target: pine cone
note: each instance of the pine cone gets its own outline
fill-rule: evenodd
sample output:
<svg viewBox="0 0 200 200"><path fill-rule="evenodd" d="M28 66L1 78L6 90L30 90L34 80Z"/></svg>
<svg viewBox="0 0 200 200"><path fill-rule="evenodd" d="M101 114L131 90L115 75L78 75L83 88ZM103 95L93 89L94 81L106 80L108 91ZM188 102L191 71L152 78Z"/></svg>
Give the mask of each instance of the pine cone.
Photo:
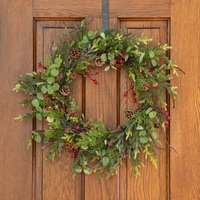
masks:
<svg viewBox="0 0 200 200"><path fill-rule="evenodd" d="M118 65L123 65L125 61L123 57L119 55L115 57L116 63Z"/></svg>
<svg viewBox="0 0 200 200"><path fill-rule="evenodd" d="M95 65L98 67L102 67L105 63L106 62L102 61L100 57L97 57L95 60Z"/></svg>
<svg viewBox="0 0 200 200"><path fill-rule="evenodd" d="M160 127L159 123L154 123L154 127L156 128L160 128Z"/></svg>
<svg viewBox="0 0 200 200"><path fill-rule="evenodd" d="M71 131L71 127L67 126L64 131L66 133L72 132Z"/></svg>
<svg viewBox="0 0 200 200"><path fill-rule="evenodd" d="M64 96L68 96L70 93L70 89L67 85L63 85L61 88L60 93Z"/></svg>
<svg viewBox="0 0 200 200"><path fill-rule="evenodd" d="M116 64L116 60L115 59L111 61L110 60L110 65L115 66Z"/></svg>
<svg viewBox="0 0 200 200"><path fill-rule="evenodd" d="M127 110L125 113L125 117L128 119L131 119L133 116L133 112L131 110Z"/></svg>
<svg viewBox="0 0 200 200"><path fill-rule="evenodd" d="M149 89L147 84L143 84L143 90L146 91Z"/></svg>
<svg viewBox="0 0 200 200"><path fill-rule="evenodd" d="M76 48L72 48L70 53L70 57L74 59L78 58L80 55L80 53L78 49Z"/></svg>
<svg viewBox="0 0 200 200"><path fill-rule="evenodd" d="M151 88L152 87L154 88L158 86L158 82L155 82L151 84Z"/></svg>

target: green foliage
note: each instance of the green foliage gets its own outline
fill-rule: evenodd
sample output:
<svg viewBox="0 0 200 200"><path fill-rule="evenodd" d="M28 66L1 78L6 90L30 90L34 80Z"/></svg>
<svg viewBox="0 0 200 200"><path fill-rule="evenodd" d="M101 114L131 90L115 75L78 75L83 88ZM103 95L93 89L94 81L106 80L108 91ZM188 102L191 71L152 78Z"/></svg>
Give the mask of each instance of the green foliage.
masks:
<svg viewBox="0 0 200 200"><path fill-rule="evenodd" d="M171 70L173 75L177 75L178 66L173 63L165 54L170 48L167 44L161 45L162 44L153 45L152 40L143 35L139 36L135 36L114 30L104 31L87 31L83 22L81 22L81 26L76 28L72 33L72 39L67 39L66 33L61 37L59 43L52 46L52 55L46 62L44 66L40 63L36 72L29 73L25 75L20 76L14 88L15 91L24 93L30 96L20 104L30 107L32 111L24 115L17 116L17 120L33 119L35 117L39 120L46 120L48 124L47 130L34 130L30 141L43 142L50 147L49 153L46 159L54 160L55 156L61 154L64 149L68 151L74 158L72 165L73 172L89 174L97 172L113 175L115 171L121 164L124 159L129 159L136 174L139 174L145 159L149 158L156 167L156 155L155 150L156 146L160 144L157 128L161 126L164 127L169 117L166 109L165 95L165 91L175 99L177 95L176 87L169 83L173 76L167 72ZM81 76L88 77L94 81L92 77L92 71L102 67L104 71L115 70L120 68L126 70L130 79L132 86L131 90L135 92L135 97L138 102L138 109L132 110L133 116L117 129L112 131L107 129L102 123L93 121L86 122L84 116L77 115L77 104L68 93L63 93L63 86L67 86L70 94L71 84L75 76Z"/></svg>

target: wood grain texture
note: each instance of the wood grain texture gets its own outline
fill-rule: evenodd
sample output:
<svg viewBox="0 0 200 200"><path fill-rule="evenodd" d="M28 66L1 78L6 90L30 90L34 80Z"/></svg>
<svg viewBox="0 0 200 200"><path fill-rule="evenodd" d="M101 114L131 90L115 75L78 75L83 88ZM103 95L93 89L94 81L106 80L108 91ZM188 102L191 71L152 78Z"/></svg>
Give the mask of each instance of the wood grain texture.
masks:
<svg viewBox="0 0 200 200"><path fill-rule="evenodd" d="M142 169L141 176L140 178L135 177L133 172L131 169L131 164L127 163L124 167L121 168L121 176L120 183L126 184L126 186L122 185L123 190L122 192L124 196L124 199L138 200L153 199L151 200L158 199L166 199L167 195L167 175L166 164L167 160L166 155L166 151L157 151L158 155L158 169L156 170L152 165L150 161L145 162L146 167ZM144 34L152 38L156 43L160 42L161 43L166 43L168 38L168 29L167 27L168 23L166 20L160 21L154 20L148 19L150 20L138 20L132 19L119 21L119 27L125 29L128 33L137 34ZM125 120L124 116L124 112L129 109L136 109L138 105L131 101L132 99L130 94L128 98L123 96L124 91L128 90L130 87L130 81L128 75L122 68L120 76L120 121L122 124ZM161 136L160 138L163 143L163 147L165 147L165 141ZM163 131L159 133L163 136Z"/></svg>
<svg viewBox="0 0 200 200"><path fill-rule="evenodd" d="M100 72L97 78L98 83L96 86L90 79L86 79L86 87L85 112L87 118L92 118L98 121L103 121L108 128L112 129L116 128L117 124L117 98L116 100L117 94L117 75L116 71L112 70L108 73L104 72L102 68L99 68L98 71ZM97 178L97 174L93 174L95 175L85 176L85 200L101 200L114 199L118 199L119 192L117 187L118 185L118 176L115 176L107 180L106 181L105 176L100 182ZM101 25L101 18L94 20L90 25L89 29L98 29Z"/></svg>
<svg viewBox="0 0 200 200"><path fill-rule="evenodd" d="M172 121L171 124L171 145L176 149L177 153L171 152L171 199L174 200L179 199L186 200L190 199L195 200L200 199L200 139L200 112L199 108L200 102L200 48L200 2L196 0L191 1L183 0L178 1L172 0L171 32L171 44L174 48L172 51L172 57L181 68L186 72L185 76L181 74L179 78L174 80L174 82L179 88L179 92L180 100L177 104L175 109L171 108Z"/></svg>
<svg viewBox="0 0 200 200"><path fill-rule="evenodd" d="M78 17L76 16L82 17L86 17L84 16L91 17L100 17L101 15L101 0L94 0L96 1L87 0L81 1L83 0L73 0L75 1L69 0L34 0L33 3L33 16L36 17Z"/></svg>
<svg viewBox="0 0 200 200"><path fill-rule="evenodd" d="M0 61L1 65L0 82L0 90L2 95L0 103L0 123L1 129L0 138L0 199L9 200L19 200L24 199L29 200L31 199L32 185L32 151L27 149L27 141L31 136L32 122L25 122L21 123L14 120L15 117L22 113L24 113L28 110L22 108L17 103L24 99L24 96L16 93L12 91L15 82L20 74L33 70L32 69L32 0L20 0L16 2L15 0L11 0L9 1L0 1Z"/></svg>
<svg viewBox="0 0 200 200"><path fill-rule="evenodd" d="M71 166L72 160L67 152L63 153L62 157L57 157L54 163L46 162L44 161L48 150L48 148L42 151L41 149L41 145L38 145L36 151L36 189L35 193L36 199L60 200L65 199L71 199L73 200L80 199L81 193L81 176L77 176L74 180L71 173ZM44 22L40 21L37 24L37 62L42 61L44 64L45 56L50 55L51 50L53 43L56 43L63 32L66 28L70 36L70 31L73 31L74 27L81 23L78 21L48 21ZM76 100L81 110L82 102L82 80L80 79L73 83L73 96ZM46 127L46 123L37 123L37 129L41 129L42 127Z"/></svg>
<svg viewBox="0 0 200 200"><path fill-rule="evenodd" d="M137 17L170 17L170 0L124 0L123 1L119 0L110 0L109 3L110 17L132 17L130 18Z"/></svg>

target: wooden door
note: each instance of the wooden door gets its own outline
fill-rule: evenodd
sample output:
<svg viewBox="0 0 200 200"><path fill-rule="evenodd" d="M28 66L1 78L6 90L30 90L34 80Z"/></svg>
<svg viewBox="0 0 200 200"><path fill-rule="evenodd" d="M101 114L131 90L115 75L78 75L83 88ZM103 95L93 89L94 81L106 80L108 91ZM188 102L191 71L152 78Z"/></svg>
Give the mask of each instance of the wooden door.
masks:
<svg viewBox="0 0 200 200"><path fill-rule="evenodd" d="M198 0L189 1L185 0L122 0L109 0L109 28L121 29L134 34L139 34L143 33L153 38L155 42L170 43L175 49L171 51L171 55L186 73L186 76L181 75L179 79L174 81L179 86L180 100L175 109L171 108L172 123L166 135L167 139L177 152L169 152L168 147L163 151L158 151L158 167L157 171L148 161L140 177L136 178L130 169L130 164L125 162L116 175L107 180L98 181L96 175L86 176L80 175L73 179L71 175L70 166L71 159L65 155L56 159L54 163L46 163L44 159L47 150L41 150L41 145L33 145L32 150L26 150L26 141L30 137L32 128L41 129L46 124L36 122L32 123L26 122L22 124L12 119L25 110L20 108L16 103L24 97L11 92L12 85L17 78L19 74L33 70L31 66L40 61L44 62L44 55L49 54L53 43L57 41L59 36L65 28L69 32L77 26L83 18L88 17L89 28L94 30L100 28L102 23L102 0L73 0L14 0L6 1L0 0L0 33L1 89L3 96L1 102L1 121L0 164L0 198L8 200L76 200L80 199L87 200L159 200L200 199L200 186L198 168L199 143L200 139L199 129L199 85L200 73L198 52L200 43L199 39L200 7ZM101 73L99 77L99 84L96 86L85 80L80 80L74 83L73 95L78 102L80 110L88 117L101 118L109 128L114 128L124 121L123 112L131 106L127 99L122 98L122 92L128 87L129 81L127 75L122 71L113 71L110 73Z"/></svg>

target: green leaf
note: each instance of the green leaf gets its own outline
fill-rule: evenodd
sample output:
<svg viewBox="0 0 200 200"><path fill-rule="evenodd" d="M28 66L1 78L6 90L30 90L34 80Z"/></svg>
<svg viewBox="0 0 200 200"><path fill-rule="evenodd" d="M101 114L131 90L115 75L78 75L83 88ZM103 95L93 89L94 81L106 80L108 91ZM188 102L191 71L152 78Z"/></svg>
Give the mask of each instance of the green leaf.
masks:
<svg viewBox="0 0 200 200"><path fill-rule="evenodd" d="M47 116L47 120L46 118L47 122L49 122L50 123L54 121L54 117L50 116Z"/></svg>
<svg viewBox="0 0 200 200"><path fill-rule="evenodd" d="M136 82L135 75L134 73L129 71L129 77L135 82Z"/></svg>
<svg viewBox="0 0 200 200"><path fill-rule="evenodd" d="M79 166L78 166L73 170L77 173L81 173L82 172L82 168Z"/></svg>
<svg viewBox="0 0 200 200"><path fill-rule="evenodd" d="M92 173L93 172L89 169L86 168L82 171L84 171L84 173L88 175Z"/></svg>
<svg viewBox="0 0 200 200"><path fill-rule="evenodd" d="M31 103L34 107L38 107L39 106L39 102L38 99L33 99L31 102Z"/></svg>
<svg viewBox="0 0 200 200"><path fill-rule="evenodd" d="M108 53L108 60L110 60L110 61L114 59L114 54L112 53Z"/></svg>
<svg viewBox="0 0 200 200"><path fill-rule="evenodd" d="M157 133L156 132L152 132L151 134L154 139L156 140L158 137Z"/></svg>
<svg viewBox="0 0 200 200"><path fill-rule="evenodd" d="M88 33L87 33L89 38L92 39L94 39L96 35L96 32L92 31L88 31Z"/></svg>
<svg viewBox="0 0 200 200"><path fill-rule="evenodd" d="M37 97L39 100L43 100L44 98L42 93L40 91L38 94L37 92Z"/></svg>
<svg viewBox="0 0 200 200"><path fill-rule="evenodd" d="M52 69L51 71L51 75L55 77L56 76L59 74L59 70L55 69Z"/></svg>
<svg viewBox="0 0 200 200"><path fill-rule="evenodd" d="M151 119L155 117L157 114L155 111L151 111L149 114L149 116Z"/></svg>
<svg viewBox="0 0 200 200"><path fill-rule="evenodd" d="M38 143L42 142L41 141L41 137L38 133L34 135L34 140Z"/></svg>
<svg viewBox="0 0 200 200"><path fill-rule="evenodd" d="M132 48L132 46L128 46L127 50L126 51L126 52L130 52Z"/></svg>
<svg viewBox="0 0 200 200"><path fill-rule="evenodd" d="M62 62L62 59L59 57L57 57L57 59L56 57L54 61L56 65L60 66Z"/></svg>
<svg viewBox="0 0 200 200"><path fill-rule="evenodd" d="M142 63L143 59L145 55L145 52L141 53L141 54L139 58L139 63Z"/></svg>
<svg viewBox="0 0 200 200"><path fill-rule="evenodd" d="M84 35L83 38L82 43L87 44L89 41L87 37L87 36Z"/></svg>
<svg viewBox="0 0 200 200"><path fill-rule="evenodd" d="M108 71L110 69L110 65L109 65L105 67L104 70L104 71Z"/></svg>
<svg viewBox="0 0 200 200"><path fill-rule="evenodd" d="M144 131L140 131L139 133L139 136L146 136L146 131L142 130Z"/></svg>
<svg viewBox="0 0 200 200"><path fill-rule="evenodd" d="M80 147L84 150L87 150L88 148L88 146L81 145L83 146Z"/></svg>
<svg viewBox="0 0 200 200"><path fill-rule="evenodd" d="M47 91L47 90L46 86L42 86L41 90L44 95Z"/></svg>
<svg viewBox="0 0 200 200"><path fill-rule="evenodd" d="M109 158L105 157L102 159L102 161L104 166L108 164L109 162Z"/></svg>
<svg viewBox="0 0 200 200"><path fill-rule="evenodd" d="M54 92L54 91L51 85L49 85L47 86L48 94L53 94Z"/></svg>
<svg viewBox="0 0 200 200"><path fill-rule="evenodd" d="M136 130L144 130L143 126L139 125L136 127Z"/></svg>
<svg viewBox="0 0 200 200"><path fill-rule="evenodd" d="M40 113L36 113L36 117L38 120L42 120L42 115Z"/></svg>
<svg viewBox="0 0 200 200"><path fill-rule="evenodd" d="M150 58L154 58L155 55L153 51L151 50L150 49L149 54Z"/></svg>
<svg viewBox="0 0 200 200"><path fill-rule="evenodd" d="M58 83L55 83L54 85L53 83L52 90L57 91L58 91L60 87Z"/></svg>
<svg viewBox="0 0 200 200"><path fill-rule="evenodd" d="M104 32L101 32L100 35L103 39L106 39L105 34Z"/></svg>
<svg viewBox="0 0 200 200"><path fill-rule="evenodd" d="M148 114L154 109L150 107L146 110L145 114Z"/></svg>
<svg viewBox="0 0 200 200"><path fill-rule="evenodd" d="M105 62L107 61L107 55L105 53L101 55L101 60Z"/></svg>
<svg viewBox="0 0 200 200"><path fill-rule="evenodd" d="M151 60L153 66L155 67L157 64L156 60L152 59L154 60Z"/></svg>
<svg viewBox="0 0 200 200"><path fill-rule="evenodd" d="M48 77L47 80L48 83L50 84L55 82L55 78L53 77Z"/></svg>
<svg viewBox="0 0 200 200"><path fill-rule="evenodd" d="M140 137L140 141L143 145L144 144L148 142L148 138L146 137Z"/></svg>
<svg viewBox="0 0 200 200"><path fill-rule="evenodd" d="M125 61L127 61L129 57L128 53L125 57Z"/></svg>

